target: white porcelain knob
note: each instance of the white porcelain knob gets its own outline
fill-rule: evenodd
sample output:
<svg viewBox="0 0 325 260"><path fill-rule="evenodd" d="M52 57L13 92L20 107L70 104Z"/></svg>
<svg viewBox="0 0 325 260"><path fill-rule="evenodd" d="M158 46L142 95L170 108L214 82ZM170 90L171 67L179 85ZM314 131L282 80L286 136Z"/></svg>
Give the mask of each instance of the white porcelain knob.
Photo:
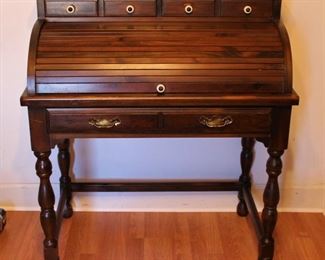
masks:
<svg viewBox="0 0 325 260"><path fill-rule="evenodd" d="M165 85L161 84L158 84L156 87L156 89L159 94L163 94L164 93L166 89Z"/></svg>
<svg viewBox="0 0 325 260"><path fill-rule="evenodd" d="M129 14L133 14L135 10L135 7L132 5L128 5L126 8L126 12Z"/></svg>
<svg viewBox="0 0 325 260"><path fill-rule="evenodd" d="M186 4L184 10L186 14L190 14L193 13L193 6L191 4L187 4L187 6Z"/></svg>
<svg viewBox="0 0 325 260"><path fill-rule="evenodd" d="M251 14L253 10L251 6L245 6L244 9L243 8L245 14L247 15Z"/></svg>
<svg viewBox="0 0 325 260"><path fill-rule="evenodd" d="M66 11L68 14L72 14L75 13L76 9L74 5L70 5L66 7Z"/></svg>

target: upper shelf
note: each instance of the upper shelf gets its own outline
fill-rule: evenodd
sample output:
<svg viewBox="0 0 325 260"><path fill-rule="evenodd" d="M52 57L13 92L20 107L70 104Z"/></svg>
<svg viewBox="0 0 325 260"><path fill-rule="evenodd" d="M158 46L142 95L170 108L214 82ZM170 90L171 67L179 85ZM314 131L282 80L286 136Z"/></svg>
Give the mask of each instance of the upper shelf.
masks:
<svg viewBox="0 0 325 260"><path fill-rule="evenodd" d="M59 0L38 0L39 18L52 17L62 18L89 17L154 17L158 16L167 17L234 17L259 18L270 18L279 19L281 0L75 0L71 1Z"/></svg>

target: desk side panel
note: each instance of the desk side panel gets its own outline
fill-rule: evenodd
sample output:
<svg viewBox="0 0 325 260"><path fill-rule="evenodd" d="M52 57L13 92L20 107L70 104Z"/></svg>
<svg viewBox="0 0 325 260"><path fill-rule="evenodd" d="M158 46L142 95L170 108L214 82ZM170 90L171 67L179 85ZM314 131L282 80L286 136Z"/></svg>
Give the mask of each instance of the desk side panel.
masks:
<svg viewBox="0 0 325 260"><path fill-rule="evenodd" d="M36 80L35 81L36 75L36 62L38 49L39 39L41 31L42 28L44 24L44 20L37 20L34 25L31 36L30 41L28 58L27 77L27 89L29 94L33 94L36 92L35 88L35 84Z"/></svg>

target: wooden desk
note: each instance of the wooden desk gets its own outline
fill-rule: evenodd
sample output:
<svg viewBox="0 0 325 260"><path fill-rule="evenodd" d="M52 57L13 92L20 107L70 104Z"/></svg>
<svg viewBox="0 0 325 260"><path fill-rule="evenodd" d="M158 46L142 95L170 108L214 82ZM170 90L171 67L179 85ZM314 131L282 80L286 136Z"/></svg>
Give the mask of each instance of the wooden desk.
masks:
<svg viewBox="0 0 325 260"><path fill-rule="evenodd" d="M298 104L299 98L292 88L292 66L289 39L284 27L279 21L281 1L277 0L254 1L234 0L177 1L161 0L114 1L110 0L69 1L39 0L38 4L39 18L34 27L30 46L27 88L21 98L21 104L28 107L32 149L37 158L36 171L40 179L39 202L41 209L41 223L45 235L44 246L45 259L58 259L58 232L62 217L68 218L72 216L71 198L74 191L238 191L239 202L236 213L241 216L251 215L259 242L259 259L272 259L274 248L273 232L276 222L279 197L278 177L282 167L281 157L288 144L291 107ZM70 174L69 138L109 138L113 137L242 137L241 174L238 180L228 182L136 183L71 183ZM269 178L264 193L264 209L260 220L251 192L250 171L253 159L253 148L255 140L263 142L270 156L266 167ZM61 172L61 194L56 214L54 210L55 199L50 180L52 168L49 158L51 149L57 145L59 149L58 159Z"/></svg>

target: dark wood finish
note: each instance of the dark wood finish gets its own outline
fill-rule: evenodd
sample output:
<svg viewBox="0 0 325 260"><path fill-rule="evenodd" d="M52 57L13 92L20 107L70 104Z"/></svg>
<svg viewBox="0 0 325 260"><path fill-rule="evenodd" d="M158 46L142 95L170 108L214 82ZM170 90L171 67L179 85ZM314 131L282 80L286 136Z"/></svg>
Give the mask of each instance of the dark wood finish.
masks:
<svg viewBox="0 0 325 260"><path fill-rule="evenodd" d="M105 14L107 16L156 16L156 1L154 0L121 0L123 1L117 0L105 0L104 2ZM130 9L128 11L128 5Z"/></svg>
<svg viewBox="0 0 325 260"><path fill-rule="evenodd" d="M56 209L56 220L57 234L58 238L60 234L60 230L63 220L63 219L71 217L67 214L66 210L67 198L67 190L63 189L60 194L60 199L59 197L58 205ZM72 217L73 212L72 207L70 212Z"/></svg>
<svg viewBox="0 0 325 260"><path fill-rule="evenodd" d="M239 17L245 17L246 20L251 19L256 17L261 18L272 18L275 20L279 20L281 11L281 0L250 0L246 1L240 0L206 0L202 1L198 0L187 1L181 0L174 1L168 0L159 0L155 1L149 0L132 0L128 3L134 4L147 1L156 2L157 12L155 12L158 16L165 15L168 10L167 15L176 16L208 16ZM117 4L117 0L75 0L71 1L59 0L37 0L38 4L38 10L39 18L43 18L60 17L64 16L69 18L78 17L78 16L90 21L92 18L86 16L104 16L104 11L106 3L104 2L112 2L116 1L115 6ZM197 10L189 14L185 14L184 7L189 4L191 5ZM66 12L66 6L73 5L78 8L75 12L71 13ZM244 13L243 8L248 5L253 8L252 13L248 15ZM147 3L142 3L144 4L139 6L141 9L145 7ZM121 16L125 16L124 12L119 12ZM208 10L208 6L213 9Z"/></svg>
<svg viewBox="0 0 325 260"><path fill-rule="evenodd" d="M46 260L58 259L57 240L62 219L72 216L71 197L74 191L237 191L239 200L237 215L251 217L259 242L259 259L268 260L273 258L274 242L272 235L276 222L279 193L277 178L281 171L281 156L288 145L291 108L300 101L292 86L292 62L290 42L285 28L280 21L281 0L194 0L190 1L152 0L76 0L72 1L56 0L37 1L39 18L34 27L30 43L27 87L21 98L21 105L28 106L32 149L38 158L36 167L40 180L39 198L41 209L41 222L45 236L44 247ZM242 137L241 174L239 181L201 181L121 183L71 182L70 169L69 138L99 138L103 137ZM271 156L266 166L269 179L264 192L264 209L260 220L251 191L250 171L253 160L254 139L263 142ZM50 151L56 144L59 148L58 159L61 176L60 181L61 193L56 214L53 209L54 196L50 181L51 170Z"/></svg>
<svg viewBox="0 0 325 260"><path fill-rule="evenodd" d="M193 0L189 1L183 0L162 0L162 15L165 16L214 16L215 11L214 0ZM186 8L190 8L187 13Z"/></svg>
<svg viewBox="0 0 325 260"><path fill-rule="evenodd" d="M27 89L29 94L34 94L35 92L36 84L35 86L36 64L37 54L37 50L40 34L41 29L44 24L44 20L37 20L33 28L29 47L28 61L27 76ZM41 10L39 7L39 12L41 12Z"/></svg>
<svg viewBox="0 0 325 260"><path fill-rule="evenodd" d="M277 151L270 148L268 150L270 157L267 162L267 168L266 170L269 177L263 194L264 208L262 214L263 231L263 235L260 241L259 250L259 259L272 259L274 251L274 240L272 236L273 231L275 227L277 219L277 205L279 201L280 197L279 192L278 177L281 173L282 168L282 164L281 157L284 151L282 150Z"/></svg>
<svg viewBox="0 0 325 260"><path fill-rule="evenodd" d="M290 128L291 110L291 106L289 107L278 107L273 109L272 112L272 123L271 136L270 140L268 144L268 147L279 151L287 149L288 145L289 133Z"/></svg>
<svg viewBox="0 0 325 260"><path fill-rule="evenodd" d="M273 17L275 20L279 20L280 19L281 11L281 6L282 0L273 0Z"/></svg>
<svg viewBox="0 0 325 260"><path fill-rule="evenodd" d="M103 16L104 16L105 9L104 4L104 0L98 0L98 15L102 17Z"/></svg>
<svg viewBox="0 0 325 260"><path fill-rule="evenodd" d="M281 36L282 43L284 47L284 62L286 69L286 76L287 74L285 86L292 86L293 84L293 75L292 68L293 64L292 61L292 57L291 46L288 34L286 29L281 21L279 22L278 23L278 29ZM290 91L287 87L286 91Z"/></svg>
<svg viewBox="0 0 325 260"><path fill-rule="evenodd" d="M256 233L258 240L260 240L264 234L263 227L258 210L257 209L250 189L249 189L245 187L243 189L242 187L242 192L244 201L252 223L253 223Z"/></svg>
<svg viewBox="0 0 325 260"><path fill-rule="evenodd" d="M240 158L242 173L239 179L240 185L241 183L241 188L239 191L238 195L239 203L237 206L237 214L240 216L247 216L248 212L248 209L244 199L243 190L244 189L251 190L251 182L250 171L252 166L254 153L253 155L253 150L255 142L254 138L242 138L242 143L241 141L242 147L241 158Z"/></svg>
<svg viewBox="0 0 325 260"><path fill-rule="evenodd" d="M221 16L232 16L253 17L272 17L272 13L273 3L275 1L269 0L251 0L247 1L237 0L221 0ZM252 12L250 14L246 14L244 11L245 6L249 6L252 8Z"/></svg>
<svg viewBox="0 0 325 260"><path fill-rule="evenodd" d="M48 109L49 119L49 132L57 134L64 133L99 133L108 135L118 133L160 134L166 133L170 134L174 133L195 134L205 133L206 134L219 134L226 133L227 135L240 136L243 134L250 134L260 136L264 136L268 135L271 122L271 110L267 108L261 109L233 109L229 108L225 109L183 109L179 110L171 109L131 109L126 108L122 109ZM210 119L222 119L227 117L231 117L233 122L229 125L222 127L212 128L208 127L199 121L203 117ZM119 120L121 124L108 128L99 128L89 123L93 120L113 120L115 119Z"/></svg>
<svg viewBox="0 0 325 260"><path fill-rule="evenodd" d="M65 192L66 196L65 207L63 216L66 218L70 218L73 214L73 210L71 204L72 195L71 186L71 179L69 175L70 171L70 154L69 149L70 141L67 139L65 139L57 145L59 150L58 155L58 159L59 167L61 172L60 183L60 187L61 193Z"/></svg>
<svg viewBox="0 0 325 260"><path fill-rule="evenodd" d="M160 96L152 95L137 95L133 94L127 95L91 94L84 94L80 95L70 94L34 95L32 96L28 95L26 89L21 97L21 105L26 106L42 108L43 107L74 108L87 107L105 107L109 103L111 107L159 107L163 106L168 107L223 107L244 106L249 107L253 106L262 107L269 106L284 107L294 105L298 105L299 101L299 97L296 93L281 95L228 95L189 95L185 96L179 95Z"/></svg>
<svg viewBox="0 0 325 260"><path fill-rule="evenodd" d="M47 114L45 110L37 109L30 107L28 109L30 128L31 135L30 133L32 148L33 151L47 151L51 149L52 147L50 139L50 137L48 134L46 122L47 122Z"/></svg>
<svg viewBox="0 0 325 260"><path fill-rule="evenodd" d="M38 9L37 7L38 15L39 19L44 19L45 17L45 4L44 0L37 0L37 5Z"/></svg>
<svg viewBox="0 0 325 260"><path fill-rule="evenodd" d="M74 192L113 192L121 191L126 192L167 192L174 191L172 192L193 191L234 191L239 190L240 186L238 182L232 181L215 182L209 181L211 182L146 182L142 183L138 182L134 183L93 183L95 182L89 183L82 182L76 183L72 183L71 185Z"/></svg>
<svg viewBox="0 0 325 260"><path fill-rule="evenodd" d="M101 24L99 30L97 24L91 23L70 23L58 24L46 23L43 28L38 47L38 58L36 64L36 93L144 93L157 94L156 86L160 83L166 86L165 95L171 94L238 93L290 93L292 88L287 73L290 59L284 59L283 44L276 23L272 26L268 23L251 26L251 23L220 23L214 25L210 23L166 23L162 22L154 23L130 23Z"/></svg>
<svg viewBox="0 0 325 260"><path fill-rule="evenodd" d="M40 179L39 193L38 198L39 204L41 208L40 219L42 227L45 237L43 244L44 244L44 255L46 259L57 259L58 251L57 235L56 220L56 215L54 209L55 198L53 190L50 181L50 177L52 173L52 167L51 162L49 159L50 152L33 152L37 158L36 167L36 172Z"/></svg>
<svg viewBox="0 0 325 260"><path fill-rule="evenodd" d="M221 16L221 0L215 0L215 16Z"/></svg>
<svg viewBox="0 0 325 260"><path fill-rule="evenodd" d="M0 233L4 230L6 223L6 211L4 209L0 208Z"/></svg>
<svg viewBox="0 0 325 260"><path fill-rule="evenodd" d="M98 11L97 0L80 0L75 1L45 0L46 2L46 15L50 17L51 16L65 16L69 17L78 16L97 16L98 14L97 9Z"/></svg>

